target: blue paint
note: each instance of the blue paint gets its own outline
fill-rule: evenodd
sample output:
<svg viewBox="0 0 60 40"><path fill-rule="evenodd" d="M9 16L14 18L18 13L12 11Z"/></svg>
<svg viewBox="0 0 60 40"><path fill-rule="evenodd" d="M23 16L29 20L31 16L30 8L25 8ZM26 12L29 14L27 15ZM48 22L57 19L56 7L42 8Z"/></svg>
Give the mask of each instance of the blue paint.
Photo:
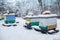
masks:
<svg viewBox="0 0 60 40"><path fill-rule="evenodd" d="M6 15L6 19L7 21L11 20L15 20L15 15Z"/></svg>

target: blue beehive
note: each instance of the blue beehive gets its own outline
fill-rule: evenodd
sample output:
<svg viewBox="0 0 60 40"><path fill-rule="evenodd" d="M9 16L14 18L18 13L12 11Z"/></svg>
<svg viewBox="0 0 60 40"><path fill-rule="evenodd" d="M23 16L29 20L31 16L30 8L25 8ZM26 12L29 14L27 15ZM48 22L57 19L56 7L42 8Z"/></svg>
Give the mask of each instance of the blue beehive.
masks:
<svg viewBox="0 0 60 40"><path fill-rule="evenodd" d="M11 23L15 23L15 15L6 15L5 22L6 24Z"/></svg>

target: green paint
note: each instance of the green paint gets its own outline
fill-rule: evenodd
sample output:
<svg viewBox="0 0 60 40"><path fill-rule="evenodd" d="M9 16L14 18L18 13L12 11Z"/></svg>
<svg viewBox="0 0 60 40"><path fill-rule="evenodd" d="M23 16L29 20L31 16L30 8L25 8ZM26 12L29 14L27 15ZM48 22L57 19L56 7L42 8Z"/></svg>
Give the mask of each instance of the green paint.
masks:
<svg viewBox="0 0 60 40"><path fill-rule="evenodd" d="M39 26L39 22L30 22L30 26L36 26L34 25Z"/></svg>
<svg viewBox="0 0 60 40"><path fill-rule="evenodd" d="M5 18L0 18L0 20L3 20Z"/></svg>
<svg viewBox="0 0 60 40"><path fill-rule="evenodd" d="M41 26L38 27L42 29L40 30L47 30L47 27Z"/></svg>
<svg viewBox="0 0 60 40"><path fill-rule="evenodd" d="M11 23L15 23L15 20L11 20L7 21L7 19L5 22L6 24Z"/></svg>
<svg viewBox="0 0 60 40"><path fill-rule="evenodd" d="M47 30L47 26L39 26L39 24L41 22L30 22L30 26L35 26L35 25L40 27L38 28L41 28L41 30Z"/></svg>

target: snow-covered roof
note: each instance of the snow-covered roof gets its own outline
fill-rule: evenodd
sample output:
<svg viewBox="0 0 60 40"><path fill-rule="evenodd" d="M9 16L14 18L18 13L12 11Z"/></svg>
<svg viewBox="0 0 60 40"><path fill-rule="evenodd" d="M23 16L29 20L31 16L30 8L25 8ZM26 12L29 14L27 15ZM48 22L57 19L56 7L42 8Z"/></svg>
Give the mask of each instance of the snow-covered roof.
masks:
<svg viewBox="0 0 60 40"><path fill-rule="evenodd" d="M57 17L57 14L53 14L45 15L41 14L39 15L35 16L37 15L30 16L28 15L23 18L36 18L45 17L43 18L48 17Z"/></svg>
<svg viewBox="0 0 60 40"><path fill-rule="evenodd" d="M41 14L44 14L49 13L50 15L51 11L45 11Z"/></svg>
<svg viewBox="0 0 60 40"><path fill-rule="evenodd" d="M15 13L6 14L8 13L4 14L5 15L15 15Z"/></svg>

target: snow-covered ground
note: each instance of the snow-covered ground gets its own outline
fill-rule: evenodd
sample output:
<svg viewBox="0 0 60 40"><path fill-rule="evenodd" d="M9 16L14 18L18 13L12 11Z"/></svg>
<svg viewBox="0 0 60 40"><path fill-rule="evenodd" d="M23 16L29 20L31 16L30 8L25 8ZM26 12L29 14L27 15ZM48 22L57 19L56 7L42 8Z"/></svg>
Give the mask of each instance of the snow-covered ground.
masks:
<svg viewBox="0 0 60 40"><path fill-rule="evenodd" d="M17 18L17 19L19 22L20 23L16 26L6 27L2 26L3 21L0 21L0 40L60 40L60 32L59 32L55 34L49 35L51 34L43 34L39 32L37 32L34 30L28 30L25 28L23 26L25 22L22 18ZM57 23L58 25L57 24L58 27L56 28L60 30L60 19L57 19Z"/></svg>

